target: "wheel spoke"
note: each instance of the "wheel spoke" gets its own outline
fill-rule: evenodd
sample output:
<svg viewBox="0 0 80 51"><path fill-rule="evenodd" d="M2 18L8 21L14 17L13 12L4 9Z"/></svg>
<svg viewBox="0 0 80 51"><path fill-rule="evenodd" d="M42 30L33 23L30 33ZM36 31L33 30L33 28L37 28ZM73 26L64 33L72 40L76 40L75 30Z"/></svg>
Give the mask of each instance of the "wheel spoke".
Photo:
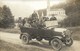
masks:
<svg viewBox="0 0 80 51"><path fill-rule="evenodd" d="M69 40L66 40L65 45L67 46L71 46L73 43L73 41L71 37Z"/></svg>
<svg viewBox="0 0 80 51"><path fill-rule="evenodd" d="M25 35L21 35L23 36L21 38L23 43L28 44L29 42L29 36Z"/></svg>
<svg viewBox="0 0 80 51"><path fill-rule="evenodd" d="M54 39L52 39L51 44L54 50L60 50L62 47L62 41L56 38Z"/></svg>

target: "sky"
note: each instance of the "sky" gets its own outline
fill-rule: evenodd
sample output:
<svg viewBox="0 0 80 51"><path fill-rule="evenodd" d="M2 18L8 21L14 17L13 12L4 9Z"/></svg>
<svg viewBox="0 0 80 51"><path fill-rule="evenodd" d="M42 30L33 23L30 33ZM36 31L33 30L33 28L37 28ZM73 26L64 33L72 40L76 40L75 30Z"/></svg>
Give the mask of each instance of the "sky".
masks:
<svg viewBox="0 0 80 51"><path fill-rule="evenodd" d="M3 4L3 5L7 5L11 10L13 15L15 18L16 19L19 17L24 17L22 18L27 17L28 17L32 14L34 10L37 10L47 8L47 1L45 0L1 0ZM65 3L66 0L51 0L50 2L50 6L55 5L62 3ZM1 2L0 1L0 3L1 3Z"/></svg>

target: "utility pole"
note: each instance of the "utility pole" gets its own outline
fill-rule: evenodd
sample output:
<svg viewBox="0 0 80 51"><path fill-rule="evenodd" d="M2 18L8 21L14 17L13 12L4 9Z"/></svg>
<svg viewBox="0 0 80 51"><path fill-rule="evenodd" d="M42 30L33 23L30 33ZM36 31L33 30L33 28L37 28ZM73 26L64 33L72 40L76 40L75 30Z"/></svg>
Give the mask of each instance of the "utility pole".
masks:
<svg viewBox="0 0 80 51"><path fill-rule="evenodd" d="M51 15L50 14L50 0L47 0L47 16Z"/></svg>

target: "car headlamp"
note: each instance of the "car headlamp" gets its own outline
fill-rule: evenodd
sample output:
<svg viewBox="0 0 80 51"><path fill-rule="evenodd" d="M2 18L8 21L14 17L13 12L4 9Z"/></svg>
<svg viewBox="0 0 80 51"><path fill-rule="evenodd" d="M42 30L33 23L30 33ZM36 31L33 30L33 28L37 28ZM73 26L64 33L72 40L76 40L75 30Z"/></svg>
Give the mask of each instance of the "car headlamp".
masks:
<svg viewBox="0 0 80 51"><path fill-rule="evenodd" d="M69 30L67 30L62 33L66 36L71 36L71 31Z"/></svg>
<svg viewBox="0 0 80 51"><path fill-rule="evenodd" d="M65 37L65 31L62 32L63 37Z"/></svg>

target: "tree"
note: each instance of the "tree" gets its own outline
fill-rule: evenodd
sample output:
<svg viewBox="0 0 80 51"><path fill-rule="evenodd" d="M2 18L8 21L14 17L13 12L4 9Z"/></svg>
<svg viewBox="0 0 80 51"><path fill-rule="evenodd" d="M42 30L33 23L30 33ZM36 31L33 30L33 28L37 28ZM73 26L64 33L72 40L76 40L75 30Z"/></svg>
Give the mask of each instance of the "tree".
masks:
<svg viewBox="0 0 80 51"><path fill-rule="evenodd" d="M2 9L2 18L3 18L1 22L2 24L1 23L2 26L1 27L5 28L12 27L14 24L14 17L13 17L11 12L9 8L9 6L8 8L5 4Z"/></svg>
<svg viewBox="0 0 80 51"><path fill-rule="evenodd" d="M80 1L78 0L73 1L75 2L68 3L70 4L65 7L66 13L68 16L64 21L63 20L61 24L65 26L69 26L67 27L72 26L80 26L80 21L79 23L80 19Z"/></svg>
<svg viewBox="0 0 80 51"><path fill-rule="evenodd" d="M2 7L0 7L0 28L2 25L2 20L3 18L2 15L3 17L2 12Z"/></svg>

